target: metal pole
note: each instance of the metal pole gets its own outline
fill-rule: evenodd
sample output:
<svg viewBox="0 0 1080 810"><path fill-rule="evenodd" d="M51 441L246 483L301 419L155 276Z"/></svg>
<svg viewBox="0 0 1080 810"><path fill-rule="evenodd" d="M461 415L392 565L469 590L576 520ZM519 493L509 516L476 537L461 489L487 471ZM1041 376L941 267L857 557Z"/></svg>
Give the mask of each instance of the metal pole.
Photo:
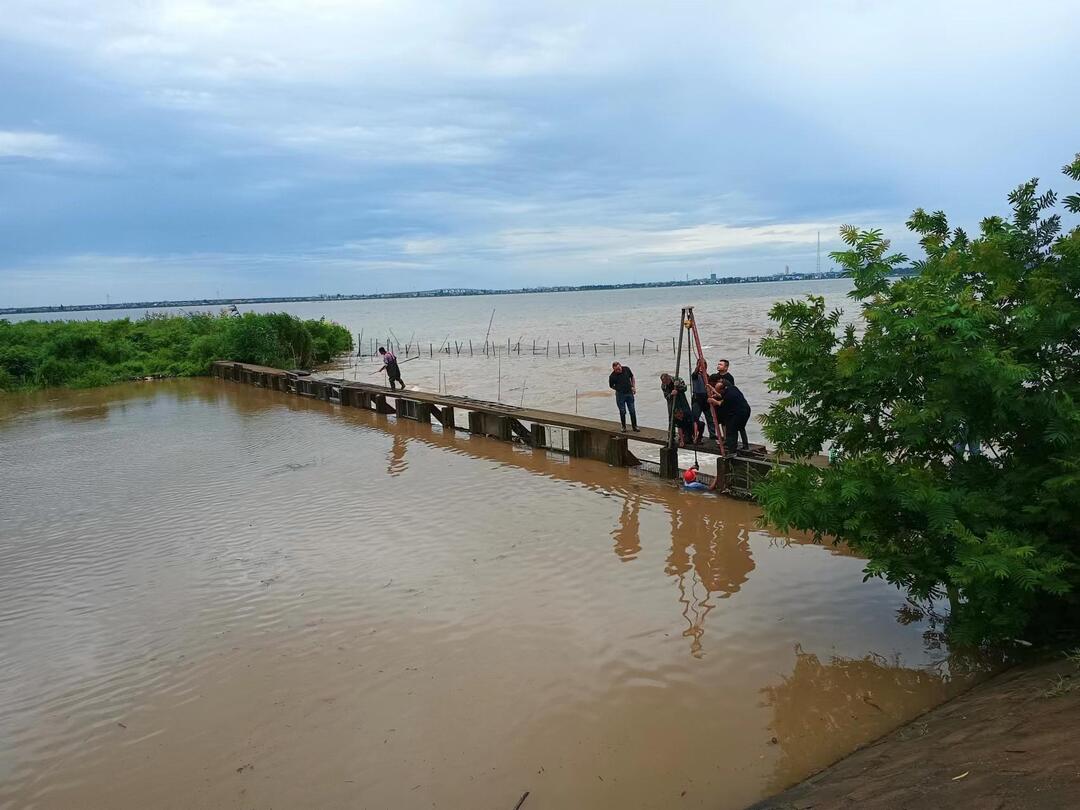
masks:
<svg viewBox="0 0 1080 810"><path fill-rule="evenodd" d="M678 348L676 351L675 378L677 378L679 373L679 366L681 362L681 355L686 316L686 308L684 307L681 312L678 336ZM677 452L677 444L675 431L674 402L672 404L669 415L669 448Z"/></svg>
<svg viewBox="0 0 1080 810"><path fill-rule="evenodd" d="M688 381L690 381L692 377L694 369L693 359L693 349L692 336L690 327L687 327L687 336L688 376ZM688 314L688 320L692 320L693 317L692 308L687 308L690 310ZM692 384L691 386L691 393L692 391Z"/></svg>

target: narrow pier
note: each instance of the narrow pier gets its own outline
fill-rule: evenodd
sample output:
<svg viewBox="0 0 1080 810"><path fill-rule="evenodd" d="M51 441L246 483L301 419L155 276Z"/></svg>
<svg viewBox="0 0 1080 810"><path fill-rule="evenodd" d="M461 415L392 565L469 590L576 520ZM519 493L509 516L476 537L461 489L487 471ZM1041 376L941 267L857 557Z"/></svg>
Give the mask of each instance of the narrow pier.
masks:
<svg viewBox="0 0 1080 810"><path fill-rule="evenodd" d="M491 402L464 397L406 390L392 390L380 385L330 378L315 378L306 373L228 361L216 361L210 373L217 378L330 402L430 424L433 419L445 429L460 429L456 421L458 410L466 414L469 432L509 442L519 442L532 447L568 453L572 457L594 459L615 466L638 466L644 463L631 451L630 442L660 447L660 461L656 471L663 478L679 477L678 451L670 447L666 430L642 427L639 432L627 433L614 421ZM718 490L737 497L751 498L753 486L778 462L768 458L764 446L752 444L750 452L733 457L720 457L716 447L697 447L697 454L715 460L714 470L702 469L703 473L716 479ZM565 443L556 440L556 433L565 433Z"/></svg>

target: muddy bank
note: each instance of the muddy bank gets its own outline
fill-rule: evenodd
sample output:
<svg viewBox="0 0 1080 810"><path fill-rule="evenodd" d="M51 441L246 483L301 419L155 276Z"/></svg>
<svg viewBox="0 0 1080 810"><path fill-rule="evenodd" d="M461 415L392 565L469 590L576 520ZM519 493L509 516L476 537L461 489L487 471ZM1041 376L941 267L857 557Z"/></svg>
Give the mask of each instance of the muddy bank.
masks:
<svg viewBox="0 0 1080 810"><path fill-rule="evenodd" d="M887 809L926 807L989 810L1027 808L1038 810L1080 806L1080 746L1075 733L1080 724L1080 672L1072 662L1061 660L1014 668L935 709L779 795L751 806L750 810L828 810L832 808Z"/></svg>

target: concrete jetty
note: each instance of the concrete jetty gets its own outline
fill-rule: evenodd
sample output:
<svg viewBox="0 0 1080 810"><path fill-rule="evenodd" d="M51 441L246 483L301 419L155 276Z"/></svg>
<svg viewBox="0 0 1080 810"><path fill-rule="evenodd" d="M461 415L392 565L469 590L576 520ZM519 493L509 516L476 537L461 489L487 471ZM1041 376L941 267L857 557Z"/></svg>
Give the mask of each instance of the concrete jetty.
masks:
<svg viewBox="0 0 1080 810"><path fill-rule="evenodd" d="M643 463L631 450L631 442L660 447L660 460L657 471L665 479L679 476L678 450L670 448L667 431L643 426L639 432L625 433L618 422L590 417L515 406L464 397L406 390L391 390L384 386L335 378L313 377L307 372L286 370L229 361L216 361L210 373L216 378L330 402L430 424L433 420L445 429L461 429L456 422L458 411L467 415L468 431L504 441L523 443L533 447L568 453L572 457L587 458L605 462L613 466L637 466ZM752 488L778 460L768 457L762 445L752 445L750 451L734 457L719 457L717 448L699 447L697 453L713 460L717 489L737 497L752 498ZM556 431L565 433L565 444L554 440Z"/></svg>

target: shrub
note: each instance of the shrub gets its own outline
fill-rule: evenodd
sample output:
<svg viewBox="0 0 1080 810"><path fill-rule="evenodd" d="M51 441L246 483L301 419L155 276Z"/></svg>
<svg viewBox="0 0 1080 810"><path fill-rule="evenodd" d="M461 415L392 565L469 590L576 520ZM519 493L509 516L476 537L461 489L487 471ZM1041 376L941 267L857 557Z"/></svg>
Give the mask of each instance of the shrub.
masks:
<svg viewBox="0 0 1080 810"><path fill-rule="evenodd" d="M326 362L352 349L352 336L343 326L323 320L302 320L286 313L248 314L241 316L198 314L180 317L155 312L135 322L124 318L113 321L23 321L14 324L0 319L0 390L53 386L89 387L146 376L192 376L208 373L213 360L226 359L278 367L307 367Z"/></svg>

